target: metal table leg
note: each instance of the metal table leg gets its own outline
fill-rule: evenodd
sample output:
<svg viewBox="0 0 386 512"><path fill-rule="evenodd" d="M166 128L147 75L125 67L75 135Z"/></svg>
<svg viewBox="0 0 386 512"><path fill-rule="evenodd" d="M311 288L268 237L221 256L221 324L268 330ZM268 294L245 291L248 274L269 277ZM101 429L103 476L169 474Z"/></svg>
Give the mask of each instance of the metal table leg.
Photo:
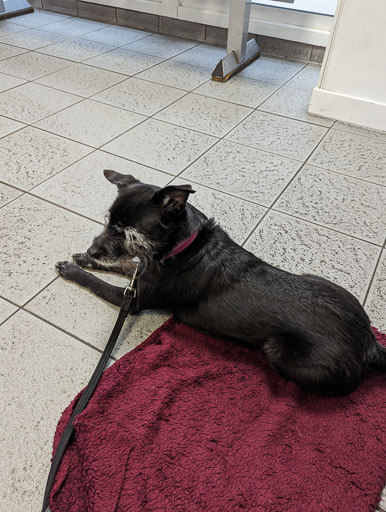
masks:
<svg viewBox="0 0 386 512"><path fill-rule="evenodd" d="M217 65L212 74L212 80L225 82L235 74L259 57L260 53L259 46L254 38L247 42L251 4L251 0L231 0L230 4L229 23L227 46L227 54Z"/></svg>

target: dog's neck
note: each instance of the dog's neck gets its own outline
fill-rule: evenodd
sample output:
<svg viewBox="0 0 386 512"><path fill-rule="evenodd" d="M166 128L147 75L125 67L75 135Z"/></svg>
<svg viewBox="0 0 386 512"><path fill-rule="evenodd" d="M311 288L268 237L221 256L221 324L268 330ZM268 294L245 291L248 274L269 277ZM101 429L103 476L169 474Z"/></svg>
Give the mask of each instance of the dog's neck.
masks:
<svg viewBox="0 0 386 512"><path fill-rule="evenodd" d="M207 217L191 205L187 203L185 213L173 235L174 240L164 253L155 258L157 260L161 262L165 262L187 250L195 241L205 225L207 221Z"/></svg>
<svg viewBox="0 0 386 512"><path fill-rule="evenodd" d="M163 257L163 260L165 260L174 256L175 256L180 253L186 249L193 243L196 238L198 234L198 230L194 231L193 231L191 235L187 238L178 243L167 255Z"/></svg>

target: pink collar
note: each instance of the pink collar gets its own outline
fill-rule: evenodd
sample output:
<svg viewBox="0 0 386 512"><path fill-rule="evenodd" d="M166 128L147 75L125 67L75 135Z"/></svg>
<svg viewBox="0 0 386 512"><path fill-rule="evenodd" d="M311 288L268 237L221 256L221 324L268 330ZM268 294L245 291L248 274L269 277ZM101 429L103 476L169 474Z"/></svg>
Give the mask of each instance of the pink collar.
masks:
<svg viewBox="0 0 386 512"><path fill-rule="evenodd" d="M198 234L198 231L194 231L190 236L190 237L180 242L173 248L171 252L164 257L163 260L165 260L180 253L188 247L196 238Z"/></svg>

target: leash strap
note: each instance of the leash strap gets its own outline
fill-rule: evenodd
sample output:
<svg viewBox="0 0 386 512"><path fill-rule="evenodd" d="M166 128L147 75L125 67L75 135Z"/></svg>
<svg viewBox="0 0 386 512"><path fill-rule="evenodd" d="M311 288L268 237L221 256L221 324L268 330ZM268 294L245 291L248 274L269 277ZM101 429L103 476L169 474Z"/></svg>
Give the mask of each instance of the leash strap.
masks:
<svg viewBox="0 0 386 512"><path fill-rule="evenodd" d="M81 396L61 437L51 463L51 465L47 480L43 501L42 512L49 512L49 499L54 480L67 446L72 436L74 429L73 422L77 415L81 413L86 407L95 390L113 350L125 320L128 314L131 303L136 294L136 290L134 284L136 278L137 268L129 286L125 289L124 296L119 315L106 346L96 367L89 382Z"/></svg>

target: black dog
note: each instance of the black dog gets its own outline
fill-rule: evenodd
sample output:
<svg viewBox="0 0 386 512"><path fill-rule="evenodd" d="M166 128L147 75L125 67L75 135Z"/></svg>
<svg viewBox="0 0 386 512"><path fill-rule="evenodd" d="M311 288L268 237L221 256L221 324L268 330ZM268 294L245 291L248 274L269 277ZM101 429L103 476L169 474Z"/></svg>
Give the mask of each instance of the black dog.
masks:
<svg viewBox="0 0 386 512"><path fill-rule="evenodd" d="M225 231L187 202L189 194L194 192L189 185L160 188L142 183L130 175L122 175L113 171L105 171L106 178L118 186L118 196L110 209L109 220L100 236L96 238L86 254L73 255L75 263L61 262L56 265L60 275L85 287L116 306L122 303L124 289L108 284L79 267L113 271L130 276L133 271L132 257L138 256L141 261L137 294L131 313L146 309L161 309L172 313L180 320L193 327L219 337L246 342L263 349L273 366L285 379L290 379L308 391L319 394L342 395L355 391L368 367L386 372L386 349L377 343L370 327L369 318L356 298L343 288L323 278L312 275L294 275L266 263L232 241Z"/></svg>

